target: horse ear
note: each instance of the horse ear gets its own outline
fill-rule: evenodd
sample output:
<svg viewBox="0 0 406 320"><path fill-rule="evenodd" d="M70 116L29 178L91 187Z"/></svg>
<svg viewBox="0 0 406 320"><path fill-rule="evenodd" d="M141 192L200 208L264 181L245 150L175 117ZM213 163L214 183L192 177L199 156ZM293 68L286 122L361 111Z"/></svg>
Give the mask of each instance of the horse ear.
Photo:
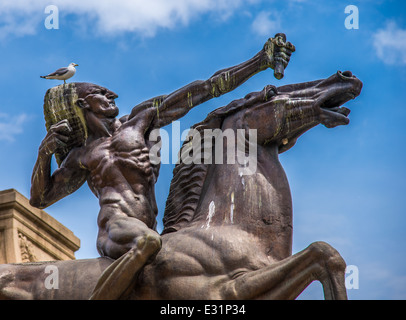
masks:
<svg viewBox="0 0 406 320"><path fill-rule="evenodd" d="M78 98L76 102L76 104L77 104L79 108L83 109L87 109L89 106L85 99L81 98Z"/></svg>

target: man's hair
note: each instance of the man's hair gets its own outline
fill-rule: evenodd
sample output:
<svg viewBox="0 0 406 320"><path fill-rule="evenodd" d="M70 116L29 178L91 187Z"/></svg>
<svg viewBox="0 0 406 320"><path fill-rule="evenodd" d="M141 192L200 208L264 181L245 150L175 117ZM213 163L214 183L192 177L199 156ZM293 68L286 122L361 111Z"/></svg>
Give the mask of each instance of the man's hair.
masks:
<svg viewBox="0 0 406 320"><path fill-rule="evenodd" d="M63 120L68 120L69 124L73 131L69 134L69 139L66 144L66 146L60 146L54 155L59 167L63 161L71 150L75 147L83 145L86 140L88 135L86 121L82 109L77 104L78 99L89 84L83 83L67 83L48 89L44 98L44 109L45 125L48 132L51 126Z"/></svg>

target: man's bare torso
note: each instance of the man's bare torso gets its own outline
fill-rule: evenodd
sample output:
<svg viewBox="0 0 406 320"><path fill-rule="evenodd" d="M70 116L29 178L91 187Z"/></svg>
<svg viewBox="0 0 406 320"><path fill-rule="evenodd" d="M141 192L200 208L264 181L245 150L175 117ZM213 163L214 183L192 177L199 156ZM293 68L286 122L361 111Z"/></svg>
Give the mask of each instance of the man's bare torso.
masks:
<svg viewBox="0 0 406 320"><path fill-rule="evenodd" d="M138 126L119 126L110 137L102 137L92 141L81 148L77 164L89 172L87 182L93 193L98 197L101 208L98 219L99 228L104 228L107 221L116 215L124 215L142 220L149 228L154 228L157 214L157 207L154 192L154 186L160 168L150 163L148 142L145 140L143 128Z"/></svg>

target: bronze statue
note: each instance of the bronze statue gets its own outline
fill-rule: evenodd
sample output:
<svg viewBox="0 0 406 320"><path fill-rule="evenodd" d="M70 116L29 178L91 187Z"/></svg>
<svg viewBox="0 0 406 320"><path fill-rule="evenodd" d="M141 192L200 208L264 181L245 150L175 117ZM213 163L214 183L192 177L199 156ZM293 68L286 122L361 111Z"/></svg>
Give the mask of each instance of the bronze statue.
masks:
<svg viewBox="0 0 406 320"><path fill-rule="evenodd" d="M348 71L338 72L327 79L279 87L267 86L262 91L252 93L210 113L205 120L194 126L195 130L215 129L245 132L248 144L248 129L255 129L257 133L257 170L249 175L241 176L241 164L237 161L233 164L179 163L175 168L164 216L164 229L161 236L154 230L157 211L153 188L160 166L150 162L148 155L153 143L147 139L151 130L161 127L181 117L198 104L232 90L256 73L270 67L278 70L277 78L283 76L283 68L275 68L276 61L286 67L294 47L280 35L279 46L272 38L257 55L243 64L217 72L208 81L196 81L167 96L162 96L146 101L135 107L129 116L117 119L118 110L114 103L115 93L96 85L79 83L68 86L61 93L71 97L83 112L71 126L66 120L49 125L49 131L40 147L32 178L31 204L43 208L78 189L86 181L99 200L101 208L98 219L99 231L97 246L102 258L54 263L60 270L61 283L58 290L41 290L41 270L47 263L38 263L33 266L15 265L0 265L0 298L77 299L294 299L314 279L322 282L326 298L341 299L347 298L344 282L345 263L337 251L324 242L314 243L304 250L292 256L292 203L288 182L277 155L291 148L301 134L321 123L328 127L348 124L349 110L341 105L359 95L363 84ZM49 159L56 153L60 166L51 176ZM186 140L181 151L187 152L188 144ZM74 125L80 134L72 137ZM25 281L19 281L23 273Z"/></svg>

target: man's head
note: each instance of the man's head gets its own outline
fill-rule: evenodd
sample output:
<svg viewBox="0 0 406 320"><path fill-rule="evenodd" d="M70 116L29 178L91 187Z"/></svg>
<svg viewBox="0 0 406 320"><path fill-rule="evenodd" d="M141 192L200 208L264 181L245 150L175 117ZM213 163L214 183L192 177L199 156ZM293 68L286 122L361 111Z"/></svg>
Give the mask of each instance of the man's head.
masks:
<svg viewBox="0 0 406 320"><path fill-rule="evenodd" d="M102 118L111 119L117 116L119 111L114 102L114 99L117 98L117 94L103 87L89 83L69 83L50 88L46 93L44 100L44 113L47 131L53 125L63 120L68 120L69 124L72 129L72 133L66 147L61 147L55 155L58 165L60 165L63 160L70 151L73 148L84 144L88 136L87 112L93 114L98 118Z"/></svg>
<svg viewBox="0 0 406 320"><path fill-rule="evenodd" d="M119 112L114 100L119 96L117 94L103 87L94 84L86 83L77 83L78 98L76 102L79 107L87 112L91 112L95 114L98 118L113 118L117 116Z"/></svg>

